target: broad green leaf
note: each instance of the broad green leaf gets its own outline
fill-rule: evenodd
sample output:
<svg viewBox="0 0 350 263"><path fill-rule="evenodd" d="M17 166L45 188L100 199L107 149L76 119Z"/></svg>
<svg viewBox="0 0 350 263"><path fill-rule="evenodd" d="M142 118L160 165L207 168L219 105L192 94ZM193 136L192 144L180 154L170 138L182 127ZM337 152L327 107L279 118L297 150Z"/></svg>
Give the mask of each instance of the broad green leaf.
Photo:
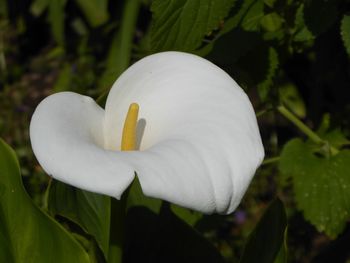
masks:
<svg viewBox="0 0 350 263"><path fill-rule="evenodd" d="M273 78L275 77L278 67L279 64L278 55L275 49L271 47L271 48L268 49L268 65L266 74L264 80L258 84L258 90L260 98L264 101L268 98L269 91L273 83Z"/></svg>
<svg viewBox="0 0 350 263"><path fill-rule="evenodd" d="M30 263L62 262L69 263L85 263L90 262L87 254L81 246L64 228L34 205L32 201L25 191L21 181L19 165L14 152L5 142L0 139L0 238L0 262L10 262L19 263L23 262Z"/></svg>
<svg viewBox="0 0 350 263"><path fill-rule="evenodd" d="M309 30L316 36L326 31L336 22L337 16L337 4L338 0L311 0L305 2L304 17L305 23Z"/></svg>
<svg viewBox="0 0 350 263"><path fill-rule="evenodd" d="M109 18L108 9L108 0L76 0L77 3L80 7L89 22L92 27L96 27L101 25L105 23Z"/></svg>
<svg viewBox="0 0 350 263"><path fill-rule="evenodd" d="M253 263L257 262L262 263L270 263L274 261L279 252L284 240L285 231L287 226L287 218L283 203L278 199L277 199L271 203L255 228L250 235L244 249L243 254L240 260L240 263Z"/></svg>
<svg viewBox="0 0 350 263"><path fill-rule="evenodd" d="M301 42L313 40L315 37L306 26L305 24L304 17L304 4L301 4L297 10L295 19L294 28L294 36L293 40L297 42Z"/></svg>
<svg viewBox="0 0 350 263"><path fill-rule="evenodd" d="M281 28L283 21L283 20L277 13L273 12L268 14L263 17L262 18L260 22L262 27L267 31L271 31L272 32L276 31Z"/></svg>
<svg viewBox="0 0 350 263"><path fill-rule="evenodd" d="M153 52L156 52L168 50L193 51L201 45L204 36L219 28L220 24L227 15L231 8L234 4L236 0L224 0L220 1L210 0L203 1L199 0L154 0L151 6L152 15L153 13L150 35L151 33L151 48Z"/></svg>
<svg viewBox="0 0 350 263"><path fill-rule="evenodd" d="M250 16L253 14L257 13L261 13L263 17L263 4L261 0L246 0L244 1L238 1L237 5L235 5L233 14L230 14L230 17L226 20L223 28L221 32L219 32L219 35L224 34L242 25L243 21L245 21L250 20Z"/></svg>
<svg viewBox="0 0 350 263"><path fill-rule="evenodd" d="M51 26L51 30L54 38L57 43L62 46L64 45L65 36L64 35L65 30L64 29L65 12L64 10L66 3L67 0L53 0L49 1L49 7L48 20Z"/></svg>
<svg viewBox="0 0 350 263"><path fill-rule="evenodd" d="M106 259L108 254L110 219L110 199L109 197L93 193L72 187L58 181L53 181L50 189L48 206L49 204L49 211L54 215L59 215L64 217L79 225L87 233L94 237L105 256Z"/></svg>
<svg viewBox="0 0 350 263"><path fill-rule="evenodd" d="M341 23L341 34L344 45L347 52L350 57L350 15L344 15L344 16Z"/></svg>
<svg viewBox="0 0 350 263"><path fill-rule="evenodd" d="M329 157L317 156L312 145L303 142L299 139L295 139L288 142L284 147L281 156L279 167L281 174L285 177L291 177L292 179L297 205L299 209L303 211L304 217L314 225L319 231L324 232L328 235L333 238L340 234L344 228L347 221L350 217L350 179L349 175L350 163L350 150L341 150L338 154Z"/></svg>

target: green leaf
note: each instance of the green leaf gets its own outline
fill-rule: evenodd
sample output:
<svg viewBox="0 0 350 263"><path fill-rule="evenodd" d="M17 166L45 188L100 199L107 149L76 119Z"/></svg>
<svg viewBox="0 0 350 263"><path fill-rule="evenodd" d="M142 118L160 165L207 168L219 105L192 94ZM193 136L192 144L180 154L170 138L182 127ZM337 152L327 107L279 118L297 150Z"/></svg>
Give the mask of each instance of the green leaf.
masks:
<svg viewBox="0 0 350 263"><path fill-rule="evenodd" d="M294 36L293 40L297 42L303 42L313 40L315 37L306 26L305 24L304 17L304 4L301 4L297 10L295 19L294 28Z"/></svg>
<svg viewBox="0 0 350 263"><path fill-rule="evenodd" d="M305 2L304 17L305 23L310 31L316 36L326 31L336 22L337 16L337 0L311 0Z"/></svg>
<svg viewBox="0 0 350 263"><path fill-rule="evenodd" d="M25 191L21 181L19 165L14 152L4 141L0 139L0 226L0 262L26 262L30 263L51 262L67 262L78 263L89 262L89 258L87 254L78 242L62 227L55 221L36 207Z"/></svg>
<svg viewBox="0 0 350 263"><path fill-rule="evenodd" d="M126 204L126 208L129 209L136 206L142 206L146 207L156 214L159 213L159 212L162 202L161 200L155 198L147 197L143 194L141 186L137 176L135 176L135 178L133 182L128 190L128 194Z"/></svg>
<svg viewBox="0 0 350 263"><path fill-rule="evenodd" d="M261 0L256 0L258 1L254 1L245 14L242 21L242 28L247 31L259 31L260 27L260 23L264 15L264 2Z"/></svg>
<svg viewBox="0 0 350 263"><path fill-rule="evenodd" d="M64 10L66 3L67 0L52 0L50 1L49 2L49 7L48 20L51 26L51 30L54 38L57 43L62 46L64 45L65 36L64 35L64 28L65 12Z"/></svg>
<svg viewBox="0 0 350 263"><path fill-rule="evenodd" d="M264 80L258 84L258 92L260 97L262 101L265 101L267 98L271 87L273 83L273 78L275 77L279 64L278 55L275 49L271 47L268 50L268 66L266 74Z"/></svg>
<svg viewBox="0 0 350 263"><path fill-rule="evenodd" d="M107 259L108 254L110 219L110 197L105 196L75 188L58 181L53 181L50 189L48 206L49 204L49 211L54 215L59 215L64 217L79 225L85 232L93 236Z"/></svg>
<svg viewBox="0 0 350 263"><path fill-rule="evenodd" d="M341 23L341 36L346 50L349 56L350 56L350 15L344 15L344 16Z"/></svg>
<svg viewBox="0 0 350 263"><path fill-rule="evenodd" d="M283 21L283 20L277 13L273 12L273 13L268 14L263 17L260 22L262 27L267 31L273 32L276 31L281 28Z"/></svg>
<svg viewBox="0 0 350 263"><path fill-rule="evenodd" d="M328 235L333 238L342 232L348 219L350 218L350 179L349 174L350 154L350 150L344 150L333 156L327 157L317 156L313 145L303 142L299 139L295 139L288 142L283 149L280 160L279 167L281 174L286 178L291 176L292 179L297 205L299 209L303 211L304 217L314 225L318 230L324 232Z"/></svg>
<svg viewBox="0 0 350 263"><path fill-rule="evenodd" d="M230 9L234 4L236 0L224 0L220 1L210 0L205 1L195 0L154 0L152 3L151 10L153 14L150 35L151 33L151 48L153 52L156 52L168 50L193 51L200 46L205 35L209 34L214 30L218 29L221 21L226 17Z"/></svg>
<svg viewBox="0 0 350 263"><path fill-rule="evenodd" d="M270 263L274 261L279 252L284 240L285 232L287 225L287 218L283 203L278 199L277 199L271 203L255 228L250 235L244 249L243 254L240 260L240 263L253 263L257 262L262 263Z"/></svg>
<svg viewBox="0 0 350 263"><path fill-rule="evenodd" d="M109 18L108 9L108 0L76 0L77 3L80 7L89 22L92 27L96 27L101 25L105 23Z"/></svg>
<svg viewBox="0 0 350 263"><path fill-rule="evenodd" d="M304 118L306 114L306 108L303 99L300 94L297 88L294 84L290 83L286 83L286 84L280 86L278 90L279 90L279 93L280 101L285 105L296 115L300 118Z"/></svg>
<svg viewBox="0 0 350 263"><path fill-rule="evenodd" d="M187 209L173 204L171 204L170 207L172 212L179 218L188 224L193 227L202 217L202 214L198 212Z"/></svg>

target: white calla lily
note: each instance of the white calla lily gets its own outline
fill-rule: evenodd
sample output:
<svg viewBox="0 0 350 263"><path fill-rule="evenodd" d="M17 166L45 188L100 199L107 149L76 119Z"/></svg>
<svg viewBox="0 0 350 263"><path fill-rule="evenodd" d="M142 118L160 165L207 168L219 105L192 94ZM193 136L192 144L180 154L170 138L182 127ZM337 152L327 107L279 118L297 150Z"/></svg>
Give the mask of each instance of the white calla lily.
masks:
<svg viewBox="0 0 350 263"><path fill-rule="evenodd" d="M237 207L264 155L264 151L260 136L254 111L248 97L229 75L207 60L194 55L178 52L164 52L149 56L137 62L124 72L112 87L107 99L105 110L98 106L91 98L70 92L57 93L48 97L40 103L33 115L30 127L30 134L33 150L43 169L54 178L83 189L119 198L133 180L136 170L144 195L166 200L188 208L207 213L230 213ZM137 127L137 151L120 151L125 116L131 103L140 104L139 121Z"/></svg>

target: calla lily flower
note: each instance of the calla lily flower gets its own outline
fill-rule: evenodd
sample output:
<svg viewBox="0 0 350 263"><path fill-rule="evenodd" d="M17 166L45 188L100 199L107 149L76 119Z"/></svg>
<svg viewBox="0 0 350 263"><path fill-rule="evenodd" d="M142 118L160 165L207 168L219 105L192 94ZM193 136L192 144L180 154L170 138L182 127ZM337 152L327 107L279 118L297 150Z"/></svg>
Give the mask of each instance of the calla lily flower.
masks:
<svg viewBox="0 0 350 263"><path fill-rule="evenodd" d="M92 98L70 92L56 93L43 100L34 112L30 126L30 136L33 150L39 162L45 171L56 179L79 188L119 198L133 180L136 172L145 196L163 199L181 206L205 213L230 213L237 207L264 155L264 151L253 107L245 93L229 75L209 61L194 55L180 52L163 52L146 57L134 64L121 75L112 87L103 110ZM131 144L121 151L125 134ZM140 108L137 118L137 105L132 103L137 103Z"/></svg>

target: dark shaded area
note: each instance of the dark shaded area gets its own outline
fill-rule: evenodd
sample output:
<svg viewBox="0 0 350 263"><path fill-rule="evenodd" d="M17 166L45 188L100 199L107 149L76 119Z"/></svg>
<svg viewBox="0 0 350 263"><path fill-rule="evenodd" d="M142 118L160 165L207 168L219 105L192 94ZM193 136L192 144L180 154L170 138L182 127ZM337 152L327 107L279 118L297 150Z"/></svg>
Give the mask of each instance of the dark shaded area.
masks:
<svg viewBox="0 0 350 263"><path fill-rule="evenodd" d="M216 249L205 239L201 235L175 216L167 206L163 206L158 215L143 207L134 207L129 210L126 220L126 239L124 262L185 262L205 262L220 263L224 261Z"/></svg>

